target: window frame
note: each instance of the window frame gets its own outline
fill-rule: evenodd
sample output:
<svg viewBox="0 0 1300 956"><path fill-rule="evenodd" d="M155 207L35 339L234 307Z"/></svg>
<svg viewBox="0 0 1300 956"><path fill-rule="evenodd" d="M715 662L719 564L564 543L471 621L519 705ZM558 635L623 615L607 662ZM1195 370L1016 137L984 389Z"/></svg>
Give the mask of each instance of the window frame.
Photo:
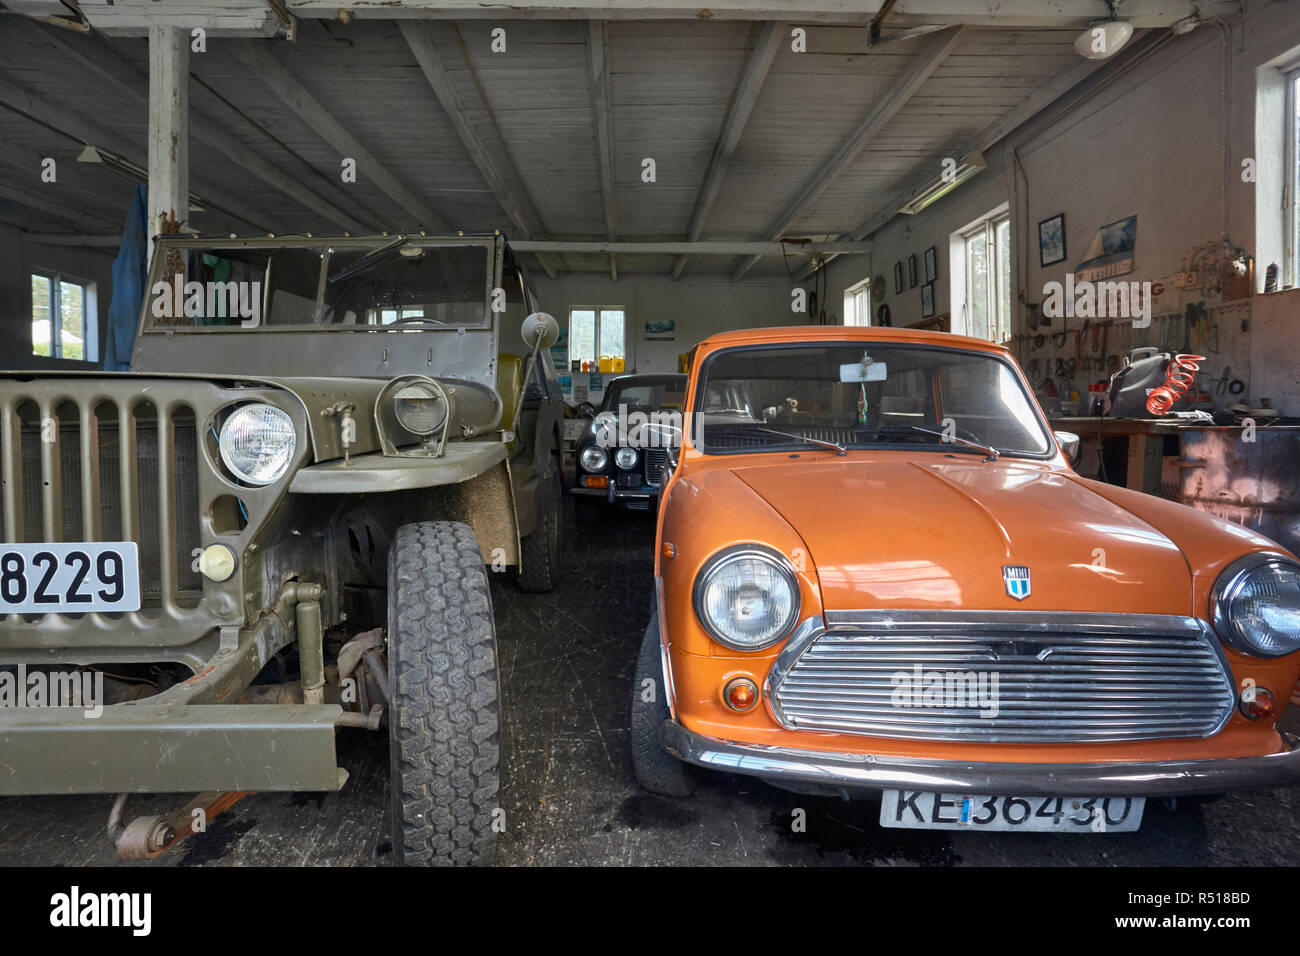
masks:
<svg viewBox="0 0 1300 956"><path fill-rule="evenodd" d="M1300 63L1294 63L1281 71L1284 83L1284 175L1281 206L1283 249L1283 266L1278 288L1296 288L1300 283L1300 205L1297 201L1297 195L1300 191L1300 154L1297 147L1297 138L1300 134L1300 117L1296 116L1300 108Z"/></svg>
<svg viewBox="0 0 1300 956"><path fill-rule="evenodd" d="M618 312L622 314L623 334L623 355L625 370L630 371L632 365L629 344L629 309L624 305L607 304L601 305L575 304L568 307L568 348L566 352L567 367L566 374L571 372L574 359L573 350L574 345L573 326L575 312L590 312L594 313L593 342L596 353L594 359L599 362L601 322L602 312ZM599 371L597 368L590 371Z"/></svg>
<svg viewBox="0 0 1300 956"><path fill-rule="evenodd" d="M1011 273L1013 264L1009 260L1008 276L1003 280L998 262L1001 247L997 237L998 230L1003 224L1007 224L1007 253L1012 251L1011 219L1009 208L987 215L957 234L962 243L961 254L964 270L963 304L966 334L976 336L973 326L971 258L968 249L969 241L981 235L985 238L988 267L988 280L986 294L990 334L980 337L996 344L1004 344L1011 336L1012 317L1009 311L1003 323L1000 311L1004 281L1009 287L1012 281Z"/></svg>
<svg viewBox="0 0 1300 956"><path fill-rule="evenodd" d="M845 326L856 327L871 327L872 308L870 289L872 277L868 276L854 285L847 287L844 292L843 310ZM865 310L860 312L858 307L860 297L865 303ZM851 309L853 321L849 321Z"/></svg>
<svg viewBox="0 0 1300 956"><path fill-rule="evenodd" d="M49 311L50 315L50 339L48 343L50 354L46 357L36 351L37 342L32 336L30 357L84 364L99 364L98 313L94 281L85 279L57 270L30 267L28 277L29 312L28 319L29 337L35 320L35 299L32 295L32 280L39 277L48 280L50 287ZM82 305L82 337L83 355L80 359L62 356L62 337L63 323L61 287L64 283L81 289Z"/></svg>

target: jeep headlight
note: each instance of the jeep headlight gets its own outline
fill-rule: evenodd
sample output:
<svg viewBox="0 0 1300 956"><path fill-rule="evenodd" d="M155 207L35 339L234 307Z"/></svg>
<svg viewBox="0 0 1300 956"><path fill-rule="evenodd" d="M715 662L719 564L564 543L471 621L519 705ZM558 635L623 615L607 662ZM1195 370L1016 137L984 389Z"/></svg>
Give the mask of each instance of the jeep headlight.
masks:
<svg viewBox="0 0 1300 956"><path fill-rule="evenodd" d="M434 387L425 382L413 381L399 389L394 398L393 410L398 423L405 429L415 435L423 437L434 434L442 425L446 417L446 409L441 397Z"/></svg>
<svg viewBox="0 0 1300 956"><path fill-rule="evenodd" d="M598 472L603 470L608 462L608 454L604 449L596 445L589 445L580 453L579 460L582 468L589 472Z"/></svg>
<svg viewBox="0 0 1300 956"><path fill-rule="evenodd" d="M1279 657L1300 649L1300 566L1286 556L1270 553L1256 553L1240 558L1225 569L1216 581L1211 597L1213 626L1220 638L1233 648L1258 657Z"/></svg>
<svg viewBox="0 0 1300 956"><path fill-rule="evenodd" d="M221 428L218 442L221 459L235 477L251 485L266 485L281 479L287 470L296 450L296 430L289 415L277 407L262 403L249 403L241 406L231 413Z"/></svg>
<svg viewBox="0 0 1300 956"><path fill-rule="evenodd" d="M760 545L742 545L722 551L707 563L697 577L694 589L694 605L697 616L705 630L722 644L740 650L755 650L769 646L787 635L795 624L800 608L799 587L792 568L780 554Z"/></svg>

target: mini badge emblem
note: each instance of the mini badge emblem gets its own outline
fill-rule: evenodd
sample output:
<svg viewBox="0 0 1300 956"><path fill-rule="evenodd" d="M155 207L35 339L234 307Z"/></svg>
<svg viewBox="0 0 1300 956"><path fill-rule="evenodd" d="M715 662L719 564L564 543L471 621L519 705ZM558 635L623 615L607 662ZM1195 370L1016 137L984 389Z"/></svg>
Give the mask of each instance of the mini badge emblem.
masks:
<svg viewBox="0 0 1300 956"><path fill-rule="evenodd" d="M1024 600L1031 594L1030 569L1026 566L1003 566L1002 571L1007 594L1015 600Z"/></svg>

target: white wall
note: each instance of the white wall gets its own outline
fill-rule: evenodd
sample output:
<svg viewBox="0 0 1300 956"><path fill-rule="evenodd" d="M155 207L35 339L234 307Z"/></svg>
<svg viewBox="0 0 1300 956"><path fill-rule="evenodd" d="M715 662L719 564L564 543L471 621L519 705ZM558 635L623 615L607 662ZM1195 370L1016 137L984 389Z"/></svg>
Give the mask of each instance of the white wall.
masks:
<svg viewBox="0 0 1300 956"><path fill-rule="evenodd" d="M1025 304L1042 302L1045 282L1060 281L1081 259L1100 226L1135 214L1137 218L1136 271L1124 280L1164 282L1167 290L1155 303L1155 313L1181 311L1189 301L1218 301L1204 290L1182 293L1167 282L1193 247L1221 238L1225 228L1231 242L1256 255L1256 184L1241 182L1241 161L1276 142L1256 142L1256 70L1300 47L1300 4L1252 2L1250 16L1235 28L1230 45L1228 155L1223 155L1222 116L1223 48L1219 31L1208 25L1176 38L1125 72L1104 68L1087 83L1013 133L986 154L989 168L916 217L898 216L875 233L872 256L837 259L827 271L837 305L843 289L873 272L885 277L894 326L906 326L921 321L920 286L894 294L892 265L913 253L923 274L923 251L932 244L939 251L936 314L952 310L952 268L946 253L952 233L1003 203L1011 203L1013 239L1013 334L1027 333ZM1259 380L1251 381L1251 341L1236 317L1220 323L1220 352L1208 352L1207 379L1218 379L1225 368L1247 381L1250 399L1288 392L1271 367L1259 369ZM1062 211L1066 216L1067 260L1045 268L1038 266L1037 223ZM1262 288L1264 267L1281 256L1266 245L1257 261L1258 285ZM1063 349L1031 353L1042 360L1074 356L1072 335ZM1279 344L1294 361L1299 343L1294 325ZM960 306L953 310L953 331L964 331ZM1077 373L1076 386L1106 375ZM1260 238L1276 237L1278 230L1270 220ZM1043 332L1060 331L1058 320ZM1219 404L1237 399L1214 395ZM1270 164L1261 162L1266 179Z"/></svg>
<svg viewBox="0 0 1300 956"><path fill-rule="evenodd" d="M712 333L734 329L807 324L807 317L791 311L791 285L788 281L746 280L733 285L724 277L697 277L673 281L670 276L620 276L618 282L596 274L560 273L554 281L544 276L534 277L541 305L567 327L569 308L576 306L624 306L628 321L628 372L675 372L678 367L678 356ZM676 326L674 341L646 341L644 330L646 321L675 320Z"/></svg>

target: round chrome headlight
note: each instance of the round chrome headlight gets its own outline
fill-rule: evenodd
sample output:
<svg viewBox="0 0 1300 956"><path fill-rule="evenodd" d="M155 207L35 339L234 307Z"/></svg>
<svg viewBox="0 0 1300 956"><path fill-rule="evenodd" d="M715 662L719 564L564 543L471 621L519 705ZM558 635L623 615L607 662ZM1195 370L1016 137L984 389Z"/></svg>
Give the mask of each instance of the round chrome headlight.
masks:
<svg viewBox="0 0 1300 956"><path fill-rule="evenodd" d="M399 424L405 429L415 435L426 436L433 434L442 426L446 416L446 409L441 397L432 385L416 381L402 386L395 395L393 410Z"/></svg>
<svg viewBox="0 0 1300 956"><path fill-rule="evenodd" d="M221 459L235 477L251 485L266 485L281 479L287 470L296 450L296 430L289 415L277 407L261 403L250 403L239 407L227 418L220 431L218 443Z"/></svg>
<svg viewBox="0 0 1300 956"><path fill-rule="evenodd" d="M626 447L618 449L615 455L615 461L619 468L626 470L633 468L637 463L638 458L636 449Z"/></svg>
<svg viewBox="0 0 1300 956"><path fill-rule="evenodd" d="M589 472L600 472L608 465L608 454L604 449L596 445L589 445L580 453L579 460L583 469Z"/></svg>
<svg viewBox="0 0 1300 956"><path fill-rule="evenodd" d="M1300 566L1286 556L1270 553L1256 553L1240 558L1225 569L1216 581L1211 597L1213 626L1220 639L1233 648L1255 656L1273 658L1300 650Z"/></svg>
<svg viewBox="0 0 1300 956"><path fill-rule="evenodd" d="M697 577L694 590L694 605L697 616L706 631L723 645L739 650L754 650L766 647L785 637L794 626L800 609L799 587L792 568L779 553L760 545L741 545L721 552L708 562Z"/></svg>

